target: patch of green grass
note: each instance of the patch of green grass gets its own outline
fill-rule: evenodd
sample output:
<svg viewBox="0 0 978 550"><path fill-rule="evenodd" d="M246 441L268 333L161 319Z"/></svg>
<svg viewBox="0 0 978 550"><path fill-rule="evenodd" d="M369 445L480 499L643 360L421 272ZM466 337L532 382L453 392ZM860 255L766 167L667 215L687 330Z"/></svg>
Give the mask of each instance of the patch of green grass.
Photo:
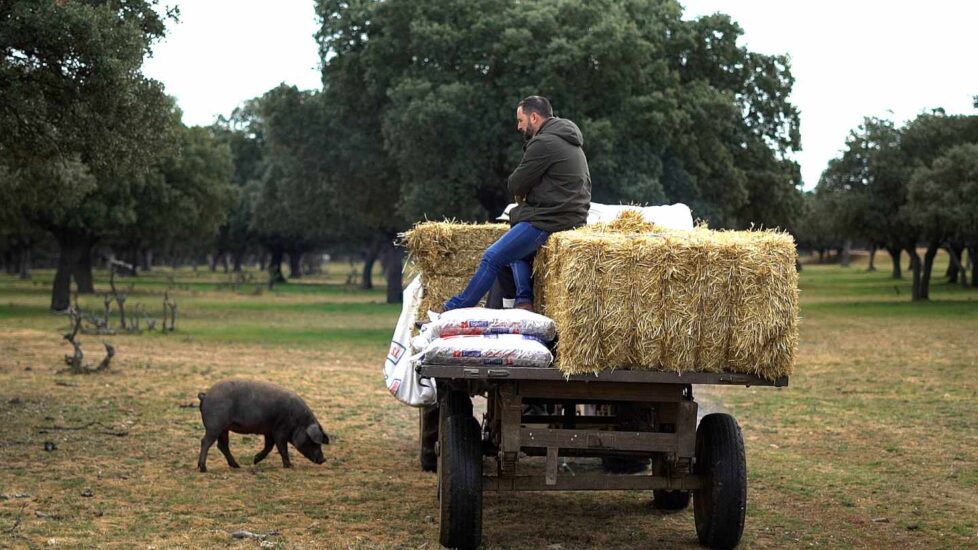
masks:
<svg viewBox="0 0 978 550"><path fill-rule="evenodd" d="M335 328L319 330L311 329L290 329L281 327L271 328L251 325L237 326L218 326L197 327L185 335L192 341L203 341L237 343L254 343L264 345L288 345L292 344L305 345L322 345L340 343L356 346L361 345L386 346L390 341L393 330L389 328Z"/></svg>
<svg viewBox="0 0 978 550"><path fill-rule="evenodd" d="M219 547L231 544L230 531L280 532L269 540L286 547L376 548L438 546L437 506L434 477L416 469L417 411L395 402L383 387L381 367L399 308L384 303L384 288L364 291L344 285L346 269L255 294L225 289L227 275L178 269L174 294L180 306L177 333L84 337L86 353L100 359L102 339L114 342L119 352L111 372L92 376L57 374L65 347L58 334L66 320L48 313L50 272L38 272L39 284L0 276L0 461L0 491L31 493L22 522L6 545L90 547L91 541L119 547ZM977 542L974 510L978 508L978 359L974 344L978 323L978 292L933 281L930 303L910 303L908 279L890 280L885 255L877 273L867 273L864 262L849 267L806 265L801 276L801 342L796 369L787 388L694 387L698 402L732 412L743 427L751 483L743 547L973 547ZM662 515L651 512L647 493L582 492L485 496L484 539L486 548L594 548L687 547L697 542L691 511ZM296 390L316 412L331 438L326 465L312 465L291 450L295 469L285 471L275 453L255 468L246 464L261 447L261 437L231 435L231 449L244 468L231 471L216 448L211 449L206 476L194 471L202 426L195 396L219 378L233 376L272 381ZM142 302L153 315L169 282L163 269L138 276L126 306ZM0 502L0 531L14 524L20 505L16 498ZM82 307L101 311L101 298L81 296ZM81 430L40 430L44 426L77 427L94 420L96 424ZM43 452L45 439L59 444L56 452ZM58 520L35 517L34 510L59 516ZM91 487L96 496L83 499L79 491ZM942 273L947 260L942 255L934 274ZM96 288L108 288L100 271Z"/></svg>

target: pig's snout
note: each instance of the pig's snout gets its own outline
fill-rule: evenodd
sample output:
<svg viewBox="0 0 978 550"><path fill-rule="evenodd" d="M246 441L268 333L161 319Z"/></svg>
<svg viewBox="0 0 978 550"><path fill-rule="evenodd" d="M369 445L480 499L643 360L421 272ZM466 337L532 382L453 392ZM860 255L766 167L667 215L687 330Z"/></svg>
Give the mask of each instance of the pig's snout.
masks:
<svg viewBox="0 0 978 550"><path fill-rule="evenodd" d="M322 464L325 462L325 458L322 456L320 456L316 458L315 463L318 464Z"/></svg>

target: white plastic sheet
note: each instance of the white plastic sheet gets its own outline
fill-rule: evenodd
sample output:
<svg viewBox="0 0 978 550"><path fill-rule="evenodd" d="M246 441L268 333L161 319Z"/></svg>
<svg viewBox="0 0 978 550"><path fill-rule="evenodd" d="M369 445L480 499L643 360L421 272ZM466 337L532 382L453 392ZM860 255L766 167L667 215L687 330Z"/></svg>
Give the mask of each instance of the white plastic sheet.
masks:
<svg viewBox="0 0 978 550"><path fill-rule="evenodd" d="M693 219L691 211L687 205L680 203L669 205L649 206L645 207L626 205L606 205L592 202L588 213L587 224L613 221L623 211L630 210L640 212L646 221L669 229L686 230L693 229ZM495 219L502 221L509 221L509 211L517 204L513 203L507 206L503 213Z"/></svg>
<svg viewBox="0 0 978 550"><path fill-rule="evenodd" d="M396 326L384 367L385 380L388 391L400 401L408 405L417 407L435 404L437 399L435 386L426 379L421 379L415 370L411 356L422 350L414 350L411 346L412 331L417 317L416 313L423 293L420 276L418 276L404 289L402 310Z"/></svg>
<svg viewBox="0 0 978 550"><path fill-rule="evenodd" d="M640 212L646 222L652 223L668 229L685 230L692 230L694 226L691 211L687 205L680 203L670 205L650 206L644 207L625 205L606 205L595 203L591 203L587 221L588 224L614 221L622 211L635 211Z"/></svg>

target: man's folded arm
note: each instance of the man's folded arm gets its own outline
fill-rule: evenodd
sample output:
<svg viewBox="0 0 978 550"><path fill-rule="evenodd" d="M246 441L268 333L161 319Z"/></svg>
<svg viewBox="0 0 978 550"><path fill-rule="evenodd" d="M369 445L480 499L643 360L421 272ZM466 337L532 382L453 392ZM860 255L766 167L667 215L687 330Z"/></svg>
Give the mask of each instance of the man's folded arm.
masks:
<svg viewBox="0 0 978 550"><path fill-rule="evenodd" d="M549 165L549 157L545 144L540 140L534 140L527 147L519 165L510 176L508 180L508 190L513 197L525 197L532 187L539 182Z"/></svg>

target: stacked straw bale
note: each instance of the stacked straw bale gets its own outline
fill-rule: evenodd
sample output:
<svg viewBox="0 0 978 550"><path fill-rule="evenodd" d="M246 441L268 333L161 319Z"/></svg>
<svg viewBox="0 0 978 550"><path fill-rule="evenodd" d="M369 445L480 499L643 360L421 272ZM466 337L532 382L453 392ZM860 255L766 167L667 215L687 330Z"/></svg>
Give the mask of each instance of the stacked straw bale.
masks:
<svg viewBox="0 0 978 550"><path fill-rule="evenodd" d="M413 229L402 236L404 244L409 249L414 266L422 272L423 298L418 310L419 318L426 319L428 310L440 312L446 300L462 291L474 273L486 249L506 232L510 226L503 224L468 224L452 222L424 222L416 225Z"/></svg>
<svg viewBox="0 0 978 550"><path fill-rule="evenodd" d="M536 309L555 320L559 336L555 365L567 374L588 373L621 368L630 368L685 372L733 372L754 374L773 379L791 372L798 341L797 278L794 241L790 235L776 231L713 231L701 226L691 231L666 230L644 222L638 212L624 212L616 221L553 234L534 260ZM481 252L507 229L505 225L481 226L418 224L405 238L424 279L431 279L432 299L427 300L429 283L425 282L426 304L440 304L464 287L477 265ZM443 249L430 250L428 233L442 235L435 240ZM459 279L443 283L441 273L450 269ZM441 267L438 262L463 261L466 266Z"/></svg>

